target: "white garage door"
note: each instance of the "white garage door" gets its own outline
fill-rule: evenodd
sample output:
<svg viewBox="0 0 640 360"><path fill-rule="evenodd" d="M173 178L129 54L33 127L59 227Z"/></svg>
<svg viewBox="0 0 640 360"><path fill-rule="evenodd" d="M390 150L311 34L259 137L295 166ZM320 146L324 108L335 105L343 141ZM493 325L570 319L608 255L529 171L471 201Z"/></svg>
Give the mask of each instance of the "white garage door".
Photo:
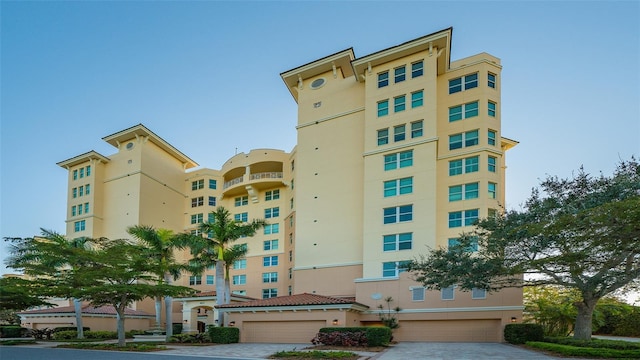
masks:
<svg viewBox="0 0 640 360"><path fill-rule="evenodd" d="M419 341L442 342L501 342L501 322L497 319L487 319L485 320L446 320L412 321L400 321L400 327L394 331L394 339L400 341Z"/></svg>
<svg viewBox="0 0 640 360"><path fill-rule="evenodd" d="M245 321L242 326L241 335L242 342L269 343L311 343L311 341L322 327L326 327L326 321L290 321L268 322L249 322Z"/></svg>

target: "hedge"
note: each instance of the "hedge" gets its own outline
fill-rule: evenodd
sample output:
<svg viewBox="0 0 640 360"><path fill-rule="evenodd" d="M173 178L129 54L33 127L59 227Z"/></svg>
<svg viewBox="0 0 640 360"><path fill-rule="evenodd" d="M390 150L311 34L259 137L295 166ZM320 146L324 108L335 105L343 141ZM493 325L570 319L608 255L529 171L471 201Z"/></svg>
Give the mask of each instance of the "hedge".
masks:
<svg viewBox="0 0 640 360"><path fill-rule="evenodd" d="M22 336L23 328L18 325L1 325L0 328L0 338L18 338Z"/></svg>
<svg viewBox="0 0 640 360"><path fill-rule="evenodd" d="M603 358L612 359L616 358L629 359L636 359L640 358L640 350L623 350L603 348L581 347L566 345L543 342L535 342L527 342L526 345L535 348L560 354L566 356L574 356L596 358Z"/></svg>
<svg viewBox="0 0 640 360"><path fill-rule="evenodd" d="M69 326L67 327L57 327L53 329L54 333L56 332L63 331L77 331L77 327L73 326ZM83 327L83 332L91 331L89 327Z"/></svg>
<svg viewBox="0 0 640 360"><path fill-rule="evenodd" d="M367 346L373 347L376 346L384 346L390 343L391 339L392 332L390 328L386 327L378 326L372 326L370 327L326 327L319 330L320 333L345 332L364 332L367 342Z"/></svg>
<svg viewBox="0 0 640 360"><path fill-rule="evenodd" d="M85 339L118 339L117 332L113 331L87 331L83 333ZM77 338L77 330L68 330L66 331L59 331L54 333L54 339L59 340L71 340Z"/></svg>
<svg viewBox="0 0 640 360"><path fill-rule="evenodd" d="M512 344L523 344L529 341L544 341L544 331L542 326L538 324L524 324L520 323L518 324L506 324L504 331L504 337L506 341Z"/></svg>
<svg viewBox="0 0 640 360"><path fill-rule="evenodd" d="M208 328L208 333L212 343L217 343L221 344L238 343L239 341L239 329L235 327L218 327L212 326Z"/></svg>

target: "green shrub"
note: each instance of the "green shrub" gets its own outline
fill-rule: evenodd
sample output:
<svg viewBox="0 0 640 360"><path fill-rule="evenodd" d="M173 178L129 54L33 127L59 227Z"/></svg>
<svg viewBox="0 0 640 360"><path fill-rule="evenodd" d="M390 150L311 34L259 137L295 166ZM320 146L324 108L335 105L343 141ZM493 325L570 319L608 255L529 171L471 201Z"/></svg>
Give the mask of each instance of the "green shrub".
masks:
<svg viewBox="0 0 640 360"><path fill-rule="evenodd" d="M17 338L21 337L23 331L21 327L17 325L1 325L0 328L0 338Z"/></svg>
<svg viewBox="0 0 640 360"><path fill-rule="evenodd" d="M545 342L578 347L600 348L604 348L622 350L640 350L640 343L627 341L598 339L584 340L577 339L566 337L545 337L544 340Z"/></svg>
<svg viewBox="0 0 640 360"><path fill-rule="evenodd" d="M67 327L57 327L53 329L54 333L56 332L63 331L77 331L77 327L75 326L69 326ZM83 327L83 332L91 331L89 327Z"/></svg>
<svg viewBox="0 0 640 360"><path fill-rule="evenodd" d="M84 332L84 337L88 339L117 339L118 337L117 332L113 331L89 331L85 333Z"/></svg>
<svg viewBox="0 0 640 360"><path fill-rule="evenodd" d="M619 320L613 334L617 336L627 336L640 337L640 308L634 306L634 310L627 314Z"/></svg>
<svg viewBox="0 0 640 360"><path fill-rule="evenodd" d="M632 359L636 359L640 358L640 350L622 350L606 348L581 347L554 343L540 342L527 342L526 345L534 348L552 352L565 356L585 357L594 358L603 358L612 359L617 358Z"/></svg>
<svg viewBox="0 0 640 360"><path fill-rule="evenodd" d="M67 340L76 339L77 337L77 331L75 330L68 330L64 331L58 331L53 334L53 338L56 340Z"/></svg>
<svg viewBox="0 0 640 360"><path fill-rule="evenodd" d="M543 327L537 324L506 324L504 331L504 337L506 341L512 344L523 344L529 341L542 341L544 338L544 332Z"/></svg>
<svg viewBox="0 0 640 360"><path fill-rule="evenodd" d="M392 333L391 329L387 327L378 326L372 327L327 327L319 329L319 333L346 332L365 332L365 336L367 341L367 346L384 346L390 343Z"/></svg>
<svg viewBox="0 0 640 360"><path fill-rule="evenodd" d="M212 327L214 326L208 328L208 334L210 338L213 343L225 344L232 343L239 343L239 329L235 327Z"/></svg>
<svg viewBox="0 0 640 360"><path fill-rule="evenodd" d="M172 331L173 335L181 334L183 329L183 324L181 323L173 323L172 326Z"/></svg>

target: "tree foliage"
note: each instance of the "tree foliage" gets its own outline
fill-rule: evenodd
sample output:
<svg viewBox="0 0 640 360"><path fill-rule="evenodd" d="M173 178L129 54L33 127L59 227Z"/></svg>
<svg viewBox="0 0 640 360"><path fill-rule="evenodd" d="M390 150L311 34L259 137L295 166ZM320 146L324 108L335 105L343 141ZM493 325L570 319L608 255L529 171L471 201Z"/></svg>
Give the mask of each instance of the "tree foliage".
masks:
<svg viewBox="0 0 640 360"><path fill-rule="evenodd" d="M613 292L638 286L640 271L640 164L633 158L619 163L612 176L592 176L581 169L571 178L548 177L531 195L521 210L510 210L501 215L480 220L472 233L462 235L459 243L447 249L439 248L411 262L409 267L416 279L427 287L439 289L456 284L462 289L484 288L492 291L507 287L517 287L537 285L556 285L576 290L581 298L573 303L577 311L576 324L574 334L576 338L588 339L591 335L592 314L598 300ZM468 251L477 244L478 252Z"/></svg>

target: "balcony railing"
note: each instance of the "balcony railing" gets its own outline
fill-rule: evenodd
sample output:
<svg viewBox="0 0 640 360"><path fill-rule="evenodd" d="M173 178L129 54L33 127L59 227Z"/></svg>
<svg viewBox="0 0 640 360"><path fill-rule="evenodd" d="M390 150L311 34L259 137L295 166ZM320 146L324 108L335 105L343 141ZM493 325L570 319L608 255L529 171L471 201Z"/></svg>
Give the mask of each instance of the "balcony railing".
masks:
<svg viewBox="0 0 640 360"><path fill-rule="evenodd" d="M230 187L243 182L243 176L237 178L235 178L223 184L223 189L226 189Z"/></svg>
<svg viewBox="0 0 640 360"><path fill-rule="evenodd" d="M264 179L279 179L283 178L283 173L281 172L262 172L264 173L260 173L250 174L250 181Z"/></svg>

